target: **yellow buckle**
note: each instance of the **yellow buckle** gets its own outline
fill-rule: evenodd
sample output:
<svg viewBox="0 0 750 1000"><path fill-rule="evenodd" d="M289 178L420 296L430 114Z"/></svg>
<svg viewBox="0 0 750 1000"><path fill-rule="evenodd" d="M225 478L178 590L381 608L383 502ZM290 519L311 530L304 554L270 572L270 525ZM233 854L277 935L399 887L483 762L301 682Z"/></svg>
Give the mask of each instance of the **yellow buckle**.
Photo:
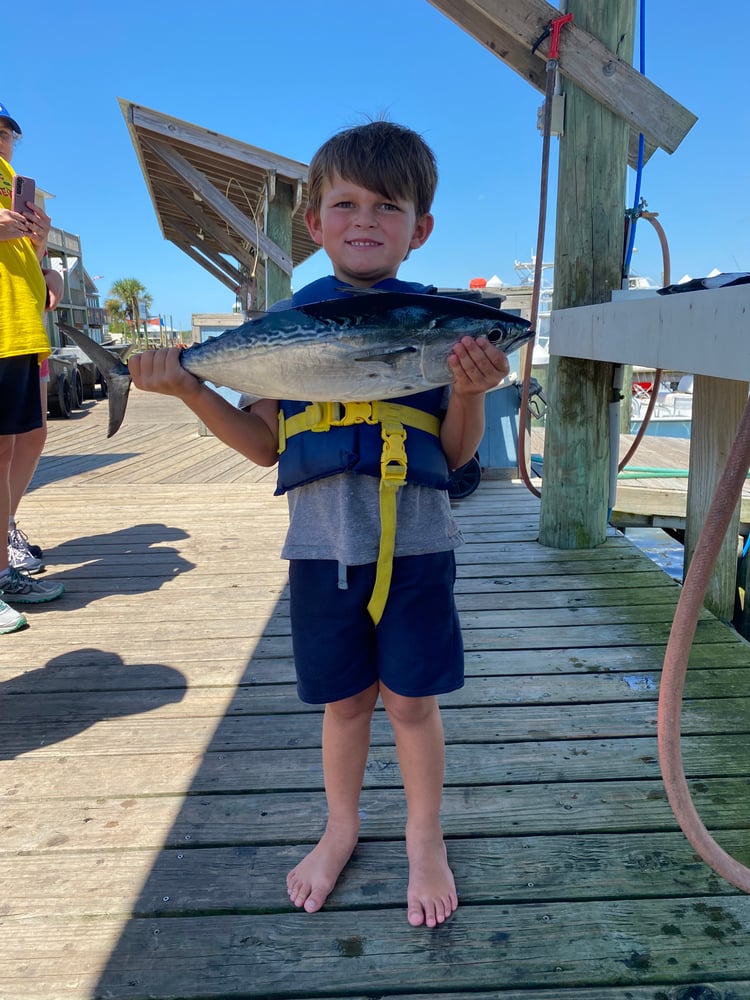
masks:
<svg viewBox="0 0 750 1000"><path fill-rule="evenodd" d="M382 480L400 485L406 481L407 457L404 445L406 438L406 431L400 422L392 420L383 420L382 427L383 448L381 454L381 476Z"/></svg>
<svg viewBox="0 0 750 1000"><path fill-rule="evenodd" d="M370 402L353 401L349 402L332 404L343 409L343 415L336 420L331 419L331 423L338 426L355 424L364 422L368 423L372 423L376 422L373 416L372 406Z"/></svg>
<svg viewBox="0 0 750 1000"><path fill-rule="evenodd" d="M307 428L314 432L323 432L329 430L333 426L346 426L364 422L371 423L375 422L372 411L372 405L368 402L348 402L330 401L328 402L316 402L309 404L305 411Z"/></svg>

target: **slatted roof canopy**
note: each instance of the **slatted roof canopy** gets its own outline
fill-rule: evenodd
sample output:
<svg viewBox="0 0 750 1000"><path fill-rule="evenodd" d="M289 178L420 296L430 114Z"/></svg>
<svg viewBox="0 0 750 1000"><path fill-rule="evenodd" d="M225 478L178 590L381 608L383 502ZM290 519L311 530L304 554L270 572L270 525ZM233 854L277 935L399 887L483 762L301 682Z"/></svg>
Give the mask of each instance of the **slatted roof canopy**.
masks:
<svg viewBox="0 0 750 1000"><path fill-rule="evenodd" d="M151 197L162 234L238 295L245 280L270 259L288 274L320 248L311 238L303 219L307 199L307 165L167 115L120 99L120 104ZM263 231L266 203L274 197L276 183L285 183L293 187L295 209L292 221L291 257L277 246Z"/></svg>

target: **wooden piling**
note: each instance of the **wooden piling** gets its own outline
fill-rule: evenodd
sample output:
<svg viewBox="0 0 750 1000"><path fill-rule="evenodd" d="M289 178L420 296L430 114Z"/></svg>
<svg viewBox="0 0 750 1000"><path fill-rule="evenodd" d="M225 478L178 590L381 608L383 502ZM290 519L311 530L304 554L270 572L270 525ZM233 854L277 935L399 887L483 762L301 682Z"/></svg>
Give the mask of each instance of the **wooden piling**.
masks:
<svg viewBox="0 0 750 1000"><path fill-rule="evenodd" d="M628 125L575 85L566 80L565 132L560 142L556 228L554 310L608 301L621 282L628 136ZM609 467L608 405L612 396L612 364L551 356L548 380L549 413L545 438L544 477L540 523L540 543L551 547L567 549L588 548L601 544L606 536ZM571 0L568 6L576 22L628 62L632 60L635 4L628 0ZM609 65L603 65L600 72L608 73Z"/></svg>
<svg viewBox="0 0 750 1000"><path fill-rule="evenodd" d="M273 197L269 200L266 231L271 240L291 259L292 253L292 218L294 203L294 192L292 186L277 179L272 187ZM266 308L275 303L291 296L291 275L282 270L276 263L269 259L266 266Z"/></svg>

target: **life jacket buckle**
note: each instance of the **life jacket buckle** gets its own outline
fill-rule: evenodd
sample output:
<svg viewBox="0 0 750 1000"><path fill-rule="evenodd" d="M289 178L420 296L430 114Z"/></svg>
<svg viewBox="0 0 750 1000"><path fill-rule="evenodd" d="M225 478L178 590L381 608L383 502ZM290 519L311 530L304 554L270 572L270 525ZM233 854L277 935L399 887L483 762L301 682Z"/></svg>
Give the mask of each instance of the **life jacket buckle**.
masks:
<svg viewBox="0 0 750 1000"><path fill-rule="evenodd" d="M383 445L381 456L381 479L393 485L401 485L406 481L407 465L407 456L405 445L407 433L400 421L392 418L385 418L381 420Z"/></svg>

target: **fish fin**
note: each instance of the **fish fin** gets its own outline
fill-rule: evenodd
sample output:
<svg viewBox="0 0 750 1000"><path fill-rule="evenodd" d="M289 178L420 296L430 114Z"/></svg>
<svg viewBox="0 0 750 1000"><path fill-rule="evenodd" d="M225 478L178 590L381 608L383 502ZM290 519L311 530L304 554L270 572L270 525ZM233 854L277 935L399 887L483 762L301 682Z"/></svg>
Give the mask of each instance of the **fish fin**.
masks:
<svg viewBox="0 0 750 1000"><path fill-rule="evenodd" d="M410 345L399 348L395 348L391 350L359 354L352 360L356 363L370 363L377 362L392 366L396 364L399 357L408 354L412 354L417 352L417 348L413 346Z"/></svg>
<svg viewBox="0 0 750 1000"><path fill-rule="evenodd" d="M112 437L118 430L124 419L129 391L132 381L127 367L117 356L77 329L62 323L58 323L59 328L69 340L82 350L97 367L104 378L107 386L109 413L107 438Z"/></svg>

